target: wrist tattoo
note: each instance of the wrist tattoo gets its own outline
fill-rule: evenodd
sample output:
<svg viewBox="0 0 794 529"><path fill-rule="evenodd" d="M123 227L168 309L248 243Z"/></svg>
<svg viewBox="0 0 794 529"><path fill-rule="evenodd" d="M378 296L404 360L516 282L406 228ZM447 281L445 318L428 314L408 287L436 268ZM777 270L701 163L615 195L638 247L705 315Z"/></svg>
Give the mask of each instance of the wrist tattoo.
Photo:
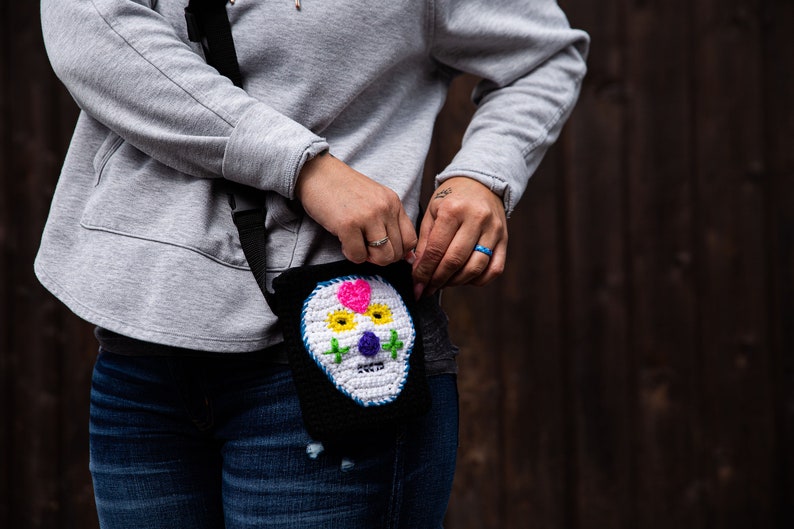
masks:
<svg viewBox="0 0 794 529"><path fill-rule="evenodd" d="M446 197L448 195L452 193L452 189L451 187L447 187L439 192L435 195L434 199L442 199Z"/></svg>

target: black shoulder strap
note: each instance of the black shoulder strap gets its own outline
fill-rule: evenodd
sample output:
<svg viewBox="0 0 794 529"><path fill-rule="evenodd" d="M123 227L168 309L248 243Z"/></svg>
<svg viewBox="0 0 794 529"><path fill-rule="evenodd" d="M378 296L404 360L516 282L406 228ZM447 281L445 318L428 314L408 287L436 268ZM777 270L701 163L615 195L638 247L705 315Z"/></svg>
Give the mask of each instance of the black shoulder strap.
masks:
<svg viewBox="0 0 794 529"><path fill-rule="evenodd" d="M237 86L242 86L242 80L226 7L227 0L189 0L189 4L185 9L185 14L189 39L194 42L200 42L203 46L207 62L214 67L223 75L229 78Z"/></svg>
<svg viewBox="0 0 794 529"><path fill-rule="evenodd" d="M237 86L242 87L242 80L226 7L227 0L190 0L185 10L185 14L189 39L194 42L202 42L207 62L228 78ZM230 197L233 219L238 231L239 239L245 256L260 289L267 299L270 296L266 286L266 252L265 211L263 206L254 206L240 203L244 192L235 197L234 186L228 182L231 188Z"/></svg>

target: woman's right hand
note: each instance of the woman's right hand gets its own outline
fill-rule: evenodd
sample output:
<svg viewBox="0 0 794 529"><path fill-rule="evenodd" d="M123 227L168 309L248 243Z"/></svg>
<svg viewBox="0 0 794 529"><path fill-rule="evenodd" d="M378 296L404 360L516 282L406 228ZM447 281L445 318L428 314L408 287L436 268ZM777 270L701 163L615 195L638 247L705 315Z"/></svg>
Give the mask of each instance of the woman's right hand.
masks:
<svg viewBox="0 0 794 529"><path fill-rule="evenodd" d="M416 247L418 238L413 225L406 213L398 196L394 191L378 183L325 152L305 163L296 182L296 196L309 216L340 240L344 256L349 260L356 263L367 261L380 265L386 265L404 258ZM367 242L378 241L386 237L389 241L379 246L370 246Z"/></svg>

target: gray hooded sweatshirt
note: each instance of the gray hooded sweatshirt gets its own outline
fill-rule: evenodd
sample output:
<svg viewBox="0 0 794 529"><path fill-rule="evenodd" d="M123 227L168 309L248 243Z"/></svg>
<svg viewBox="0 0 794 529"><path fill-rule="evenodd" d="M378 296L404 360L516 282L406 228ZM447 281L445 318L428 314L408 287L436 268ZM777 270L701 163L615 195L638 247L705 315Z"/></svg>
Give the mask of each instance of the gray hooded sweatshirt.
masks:
<svg viewBox="0 0 794 529"><path fill-rule="evenodd" d="M42 284L81 318L122 335L159 344L207 351L240 352L262 349L282 340L274 318L258 289L241 250L223 184L226 179L260 191L267 208L267 266L272 276L289 267L342 259L339 241L308 217L294 203L294 184L304 162L327 149L357 170L398 192L409 215L417 218L421 177L434 123L454 74L467 71L482 78L473 96L478 107L456 158L436 179L437 185L458 174L479 180L503 198L507 213L511 213L548 146L555 140L576 99L585 68L588 35L572 29L554 0L391 0L387 2L304 0L299 11L292 0L238 0L227 6L244 83L241 90L205 63L200 47L187 39L184 15L185 0L41 0L43 34L52 67L82 109L52 203L34 270Z"/></svg>

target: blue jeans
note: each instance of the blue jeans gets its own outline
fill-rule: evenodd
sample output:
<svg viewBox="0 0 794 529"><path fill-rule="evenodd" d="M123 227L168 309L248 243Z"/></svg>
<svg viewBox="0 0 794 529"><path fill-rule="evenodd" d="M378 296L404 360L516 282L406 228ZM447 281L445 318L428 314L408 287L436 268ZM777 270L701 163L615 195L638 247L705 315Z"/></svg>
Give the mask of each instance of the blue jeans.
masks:
<svg viewBox="0 0 794 529"><path fill-rule="evenodd" d="M92 381L90 425L91 470L101 528L105 529L148 528L232 529L251 528L315 529L440 528L451 489L457 446L457 391L454 374L429 377L433 402L431 412L395 437L371 437L351 448L330 448L312 440L304 430L289 367L260 360L252 355L229 355L221 358L129 357L102 351L97 358Z"/></svg>

